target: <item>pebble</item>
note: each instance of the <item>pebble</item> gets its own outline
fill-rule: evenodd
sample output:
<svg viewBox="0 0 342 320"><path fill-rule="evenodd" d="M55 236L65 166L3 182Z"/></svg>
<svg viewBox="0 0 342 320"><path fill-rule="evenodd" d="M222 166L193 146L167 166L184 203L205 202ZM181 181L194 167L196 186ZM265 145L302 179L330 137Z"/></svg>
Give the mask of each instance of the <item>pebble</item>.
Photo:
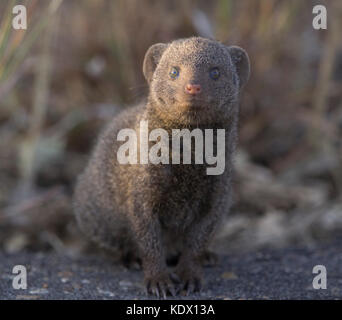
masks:
<svg viewBox="0 0 342 320"><path fill-rule="evenodd" d="M30 290L29 293L32 294L44 294L42 295L47 294L50 292L46 289L44 288L38 288L40 289Z"/></svg>
<svg viewBox="0 0 342 320"><path fill-rule="evenodd" d="M123 287L127 287L125 288L129 287L132 287L133 285L133 283L127 280L121 280L119 283L120 286Z"/></svg>

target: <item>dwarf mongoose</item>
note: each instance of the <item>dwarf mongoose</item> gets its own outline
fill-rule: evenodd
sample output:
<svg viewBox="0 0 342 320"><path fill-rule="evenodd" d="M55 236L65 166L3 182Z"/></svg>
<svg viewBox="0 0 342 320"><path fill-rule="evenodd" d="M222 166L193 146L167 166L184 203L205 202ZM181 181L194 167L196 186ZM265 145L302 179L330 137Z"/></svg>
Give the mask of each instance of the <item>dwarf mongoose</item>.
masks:
<svg viewBox="0 0 342 320"><path fill-rule="evenodd" d="M149 86L149 93L147 102L125 110L111 120L108 126L100 136L88 165L78 180L74 197L74 206L79 226L91 239L108 248L115 249L125 257L142 261L147 292L159 296L174 295L181 290L190 293L200 289L202 282L202 257L205 256L208 244L222 216L229 211L231 203L231 191L232 157L237 140L238 104L240 91L249 79L250 67L248 55L243 49L235 46L227 46L216 41L198 37L176 40L168 44L159 43L151 46L146 53L143 64L143 72ZM120 130L126 128L135 129L138 137L141 120L148 121L148 130L161 128L170 134L172 129L224 129L224 139L225 169L222 174L207 175L207 165L203 163L177 164L149 163L125 164L119 163L117 153L123 142L117 139ZM166 258L169 252L179 252L178 263L172 273L167 269ZM148 147L152 146L156 142L148 141ZM137 147L142 148L138 140Z"/></svg>

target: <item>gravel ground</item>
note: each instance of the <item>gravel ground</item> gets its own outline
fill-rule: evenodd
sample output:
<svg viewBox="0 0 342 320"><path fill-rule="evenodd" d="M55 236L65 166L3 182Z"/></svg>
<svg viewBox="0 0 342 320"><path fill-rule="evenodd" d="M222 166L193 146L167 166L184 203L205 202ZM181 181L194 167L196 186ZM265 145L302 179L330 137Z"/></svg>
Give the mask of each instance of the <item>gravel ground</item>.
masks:
<svg viewBox="0 0 342 320"><path fill-rule="evenodd" d="M336 242L313 248L293 248L266 250L241 255L221 256L218 266L205 269L206 281L203 292L184 298L191 299L342 299L342 240ZM0 252L0 299L130 299L146 299L142 286L142 273L138 271L131 271L102 257L90 256L74 259L56 254L34 253L29 252L11 255ZM12 267L19 264L25 265L27 269L27 289L16 290L12 288ZM313 275L312 270L315 265L324 265L327 270L327 289L314 290L312 286Z"/></svg>

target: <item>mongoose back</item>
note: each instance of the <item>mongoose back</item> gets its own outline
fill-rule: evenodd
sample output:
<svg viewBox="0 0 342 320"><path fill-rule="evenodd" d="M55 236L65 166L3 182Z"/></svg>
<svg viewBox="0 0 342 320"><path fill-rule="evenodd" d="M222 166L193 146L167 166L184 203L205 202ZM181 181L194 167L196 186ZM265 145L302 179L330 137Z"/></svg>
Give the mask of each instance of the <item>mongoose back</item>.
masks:
<svg viewBox="0 0 342 320"><path fill-rule="evenodd" d="M144 58L143 73L149 85L148 101L127 109L112 119L100 136L87 167L78 180L74 196L74 207L77 220L81 229L93 240L103 246L120 252L125 259L141 261L144 272L146 291L157 296L175 295L181 290L190 293L201 289L202 283L202 262L207 253L207 248L221 217L229 211L231 204L231 190L232 158L237 140L238 106L239 94L249 78L250 66L248 55L243 49L235 46L227 46L214 40L197 37L176 40L168 44L158 43L149 48ZM123 164L119 162L117 154L123 143L117 139L120 129L132 128L139 135L140 121L148 121L148 130L161 128L171 135L172 129L215 129L224 129L224 138L225 169L222 174L208 175L206 163L175 164L151 163ZM180 255L173 273L169 271L166 261L168 253ZM152 146L157 142L149 141L148 146ZM142 148L138 140L136 148Z"/></svg>

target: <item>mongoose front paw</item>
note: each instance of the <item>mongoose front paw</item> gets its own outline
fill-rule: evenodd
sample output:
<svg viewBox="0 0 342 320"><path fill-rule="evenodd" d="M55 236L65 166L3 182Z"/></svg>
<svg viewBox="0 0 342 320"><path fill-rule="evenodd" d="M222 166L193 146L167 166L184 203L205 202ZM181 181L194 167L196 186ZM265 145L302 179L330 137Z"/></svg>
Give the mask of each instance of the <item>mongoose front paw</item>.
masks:
<svg viewBox="0 0 342 320"><path fill-rule="evenodd" d="M181 267L177 267L176 272L177 277L179 278L180 282L179 288L181 291L184 290L186 295L192 294L192 293L201 291L203 282L202 271L201 273L201 268L197 267L185 266L179 266Z"/></svg>
<svg viewBox="0 0 342 320"><path fill-rule="evenodd" d="M145 279L145 286L146 294L151 294L157 296L158 298L162 297L166 299L167 294L171 294L172 296L176 296L177 292L177 289L174 281L176 278L170 274L166 272L162 273L155 276L146 276Z"/></svg>

